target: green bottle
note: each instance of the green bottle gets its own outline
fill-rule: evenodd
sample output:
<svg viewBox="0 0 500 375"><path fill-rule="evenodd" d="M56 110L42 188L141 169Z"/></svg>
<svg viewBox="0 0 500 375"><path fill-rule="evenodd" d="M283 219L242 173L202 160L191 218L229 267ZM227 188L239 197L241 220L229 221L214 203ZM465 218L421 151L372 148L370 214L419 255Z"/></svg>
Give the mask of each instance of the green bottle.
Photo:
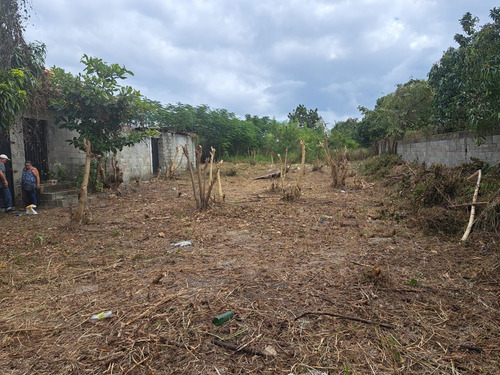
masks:
<svg viewBox="0 0 500 375"><path fill-rule="evenodd" d="M217 326L220 326L234 317L235 313L231 311L229 311L215 317L212 321L213 324Z"/></svg>

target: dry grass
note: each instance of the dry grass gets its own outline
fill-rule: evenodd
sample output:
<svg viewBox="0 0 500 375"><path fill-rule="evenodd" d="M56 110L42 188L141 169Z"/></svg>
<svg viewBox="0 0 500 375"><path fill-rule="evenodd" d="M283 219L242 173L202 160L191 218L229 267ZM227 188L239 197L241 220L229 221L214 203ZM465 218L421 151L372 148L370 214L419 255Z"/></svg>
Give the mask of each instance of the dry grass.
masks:
<svg viewBox="0 0 500 375"><path fill-rule="evenodd" d="M225 204L201 213L195 209L187 173L178 179L131 186L120 196L91 202L91 222L80 227L69 226L69 213L64 209L39 209L39 216L0 216L2 250L0 254L0 346L0 373L5 374L369 374L494 374L500 372L500 323L498 319L500 263L497 240L476 231L465 246L455 238L423 236L421 229L385 213L394 211L385 188L376 183L358 189L332 190L328 173L305 173L300 198L291 203L283 202L280 192L269 192L270 181L252 181L269 166L224 165L238 170L237 175L224 177ZM213 317L226 311L235 311L236 317L219 328L211 323ZM89 315L111 309L114 317L94 323L86 322ZM173 242L192 240L192 246L176 247Z"/></svg>

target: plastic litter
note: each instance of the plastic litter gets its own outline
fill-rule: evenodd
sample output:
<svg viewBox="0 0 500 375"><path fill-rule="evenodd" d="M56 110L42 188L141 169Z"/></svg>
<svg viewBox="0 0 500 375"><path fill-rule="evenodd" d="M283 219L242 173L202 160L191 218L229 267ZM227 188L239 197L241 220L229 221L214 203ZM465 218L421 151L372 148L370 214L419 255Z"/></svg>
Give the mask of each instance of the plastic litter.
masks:
<svg viewBox="0 0 500 375"><path fill-rule="evenodd" d="M212 321L213 324L217 326L220 326L234 317L235 313L231 311L229 311L215 317Z"/></svg>
<svg viewBox="0 0 500 375"><path fill-rule="evenodd" d="M172 243L171 244L172 246L179 247L189 246L193 244L192 243L191 241L178 241L180 242Z"/></svg>
<svg viewBox="0 0 500 375"><path fill-rule="evenodd" d="M33 204L26 206L26 210L25 214L28 215L33 215L38 214L35 209L37 206Z"/></svg>
<svg viewBox="0 0 500 375"><path fill-rule="evenodd" d="M112 311L107 311L97 314L93 315L87 320L90 322L96 322L100 320L106 319L112 317L113 314Z"/></svg>

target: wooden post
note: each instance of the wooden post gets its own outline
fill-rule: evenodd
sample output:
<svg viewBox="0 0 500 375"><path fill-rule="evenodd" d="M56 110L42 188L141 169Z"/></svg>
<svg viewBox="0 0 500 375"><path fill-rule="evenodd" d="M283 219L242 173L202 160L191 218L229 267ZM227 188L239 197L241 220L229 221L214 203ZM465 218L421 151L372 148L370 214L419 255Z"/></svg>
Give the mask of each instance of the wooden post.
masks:
<svg viewBox="0 0 500 375"><path fill-rule="evenodd" d="M468 225L464 234L461 240L463 242L468 241L467 240L472 228L475 216L475 205L477 200L480 184L482 172L483 171L479 170L468 179L475 177L476 173L478 177L474 193L473 198L471 209L471 212Z"/></svg>
<svg viewBox="0 0 500 375"><path fill-rule="evenodd" d="M190 159L188 150L186 145L185 145L181 148L183 148L183 152L187 159L192 185L193 192L196 203L196 206L199 210L200 204L199 199L196 190L196 188L194 180L194 174L191 161Z"/></svg>

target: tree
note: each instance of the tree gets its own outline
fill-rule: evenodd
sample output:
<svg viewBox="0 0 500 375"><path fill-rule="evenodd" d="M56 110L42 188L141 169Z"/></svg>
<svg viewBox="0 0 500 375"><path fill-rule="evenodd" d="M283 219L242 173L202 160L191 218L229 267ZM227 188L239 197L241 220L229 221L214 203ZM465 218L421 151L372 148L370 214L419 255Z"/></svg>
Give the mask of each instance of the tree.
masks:
<svg viewBox="0 0 500 375"><path fill-rule="evenodd" d="M490 11L490 16L494 22L485 25L471 36L472 39L469 46L465 48L464 73L465 98L467 105L467 109L468 119L467 124L468 128L474 132L479 138L489 130L500 127L500 8L495 8ZM462 24L465 31L467 27Z"/></svg>
<svg viewBox="0 0 500 375"><path fill-rule="evenodd" d="M500 65L500 8L493 8L490 12L490 18L494 21L479 28L477 24L479 19L467 12L460 21L464 34L457 34L454 39L460 47L448 49L439 62L434 65L429 73L429 82L434 91L434 102L436 109L436 121L440 132L470 129L478 138L489 130L496 128L500 125Z"/></svg>
<svg viewBox="0 0 500 375"><path fill-rule="evenodd" d="M92 143L92 151L97 154L115 153L124 147L132 145L144 137L144 133L137 131L126 133L122 131L122 126L131 124L138 118L136 110L141 99L141 93L129 86L121 86L118 81L126 79L126 75L134 75L131 71L116 64L109 65L101 59L84 55L81 61L86 67L84 68L85 74L80 73L74 76L60 68L54 67L54 87L58 95L52 103L52 108L56 110L57 115L55 120L57 125L76 132L77 136L68 142L84 152L84 138Z"/></svg>
<svg viewBox="0 0 500 375"><path fill-rule="evenodd" d="M0 133L5 133L7 134L12 123L14 123L16 116L19 112L27 103L27 95L24 89L25 76L23 71L18 69L12 69L6 70L0 70Z"/></svg>
<svg viewBox="0 0 500 375"><path fill-rule="evenodd" d="M322 125L322 118L319 116L317 107L315 110L308 110L305 106L301 104L302 105L298 105L294 112L288 114L289 122L297 122L300 127L315 128Z"/></svg>
<svg viewBox="0 0 500 375"><path fill-rule="evenodd" d="M12 57L15 50L24 49L28 48L23 36L25 29L23 25L23 20L26 20L28 16L26 0L2 0L0 3L0 70L11 70ZM24 16L22 13L24 10Z"/></svg>
<svg viewBox="0 0 500 375"><path fill-rule="evenodd" d="M11 125L20 111L27 107L36 113L46 108L48 95L44 72L45 47L42 43L27 44L23 37L24 28L23 21L29 17L25 0L0 0L0 133L8 133Z"/></svg>
<svg viewBox="0 0 500 375"><path fill-rule="evenodd" d="M109 65L100 59L84 55L81 60L85 67L84 74L80 73L74 76L60 68L53 68L54 74L54 88L56 92L56 97L51 105L57 112L55 121L58 126L76 132L75 137L67 142L86 152L88 165L90 158L102 156L108 153L115 153L126 146L130 146L148 136L149 132L133 130L129 132L124 132L122 126L134 123L138 117L137 111L141 98L141 93L129 86L121 86L118 80L124 80L127 76L134 74L123 66L116 64ZM83 212L85 205L85 200L81 199L75 216L74 221L81 223L83 218ZM89 176L87 167L83 179L81 198L85 186L85 197Z"/></svg>
<svg viewBox="0 0 500 375"><path fill-rule="evenodd" d="M449 48L438 63L434 64L428 75L429 83L434 91L433 102L436 112L436 132L442 133L459 130L466 129L467 114L466 103L462 90L462 80L464 61L464 57L463 50L458 50L454 48Z"/></svg>
<svg viewBox="0 0 500 375"><path fill-rule="evenodd" d="M365 117L359 122L351 119L345 123L340 124L334 128L342 132L349 138L366 147L383 138L392 136L399 137L409 132L429 129L433 129L431 125L434 117L434 108L432 103L433 93L431 88L426 80L420 80L410 79L406 84L398 84L397 88L394 92L377 99L374 110L370 110L364 107L358 107Z"/></svg>

